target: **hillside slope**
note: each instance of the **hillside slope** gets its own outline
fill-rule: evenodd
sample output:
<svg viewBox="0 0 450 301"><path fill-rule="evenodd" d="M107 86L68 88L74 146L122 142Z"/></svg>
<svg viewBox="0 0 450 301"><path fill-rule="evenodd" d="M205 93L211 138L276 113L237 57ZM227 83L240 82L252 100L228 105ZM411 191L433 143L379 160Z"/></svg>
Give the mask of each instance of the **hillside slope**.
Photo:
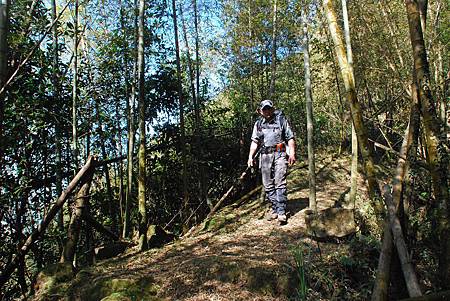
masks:
<svg viewBox="0 0 450 301"><path fill-rule="evenodd" d="M139 253L134 250L117 258L105 261L79 272L73 281L59 285L50 291L37 293L35 300L54 300L58 299L77 300L289 300L298 299L298 290L300 286L299 272L304 271L309 300L328 300L334 298L352 300L365 300L370 292L376 255L374 243L360 235L340 240L316 241L307 236L305 230L305 209L308 204L307 168L299 168L299 164L291 169L288 179L289 186L288 207L290 215L287 225L281 226L276 222L268 222L263 218L267 207L257 196L239 206L229 205L216 214L210 222L203 226L203 230L193 237L183 238L162 248ZM349 185L349 163L347 159L337 159L328 157L317 161L317 201L320 209L328 208L344 195ZM366 199L365 184L360 180L359 199ZM370 250L369 255L363 250Z"/></svg>

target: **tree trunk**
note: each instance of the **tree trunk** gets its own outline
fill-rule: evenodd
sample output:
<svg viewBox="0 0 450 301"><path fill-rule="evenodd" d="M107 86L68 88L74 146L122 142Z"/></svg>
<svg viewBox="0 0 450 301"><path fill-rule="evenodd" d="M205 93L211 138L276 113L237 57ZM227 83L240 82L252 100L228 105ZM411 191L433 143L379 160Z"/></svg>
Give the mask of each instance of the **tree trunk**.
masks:
<svg viewBox="0 0 450 301"><path fill-rule="evenodd" d="M68 262L73 263L79 238L81 227L82 216L84 215L89 202L89 194L91 183L93 176L93 171L91 170L82 180L82 185L80 189L75 198L74 207L72 213L70 222L68 228L68 234L66 242L63 251L62 257L60 262L63 263Z"/></svg>
<svg viewBox="0 0 450 301"><path fill-rule="evenodd" d="M277 46L276 42L277 36L277 0L273 0L273 10L272 39L271 60L271 78L270 83L269 98L273 100L275 92L276 70L276 64L277 56L276 58Z"/></svg>
<svg viewBox="0 0 450 301"><path fill-rule="evenodd" d="M31 189L27 184L25 188L19 189L20 193L16 202L15 211L15 221L14 225L15 231L15 241L19 242L19 246L23 241L23 233L25 225L25 218L27 210L29 206L29 200ZM24 180L26 183L31 177L30 172L32 168L32 164L31 159L32 155L32 151L27 145L31 144L30 133L25 125L23 136L24 137L23 152L21 155L22 160L19 164L20 168L19 169L18 178ZM17 281L23 294L28 290L25 272L26 270L26 263L25 258L21 258L18 264L17 271ZM25 116L25 123L28 124L29 120Z"/></svg>
<svg viewBox="0 0 450 301"><path fill-rule="evenodd" d="M196 87L197 101L196 103L197 107L195 108L197 121L199 122L199 115L200 109L199 107L200 103L199 104L200 96L200 76L199 47L199 43L198 22L198 17L197 0L193 0L194 10L194 19L195 35L196 47L195 45L196 59Z"/></svg>
<svg viewBox="0 0 450 301"><path fill-rule="evenodd" d="M187 55L189 76L194 106L195 126L195 150L197 161L199 180L200 203L206 200L206 172L202 161L203 153L201 144L200 129L200 109L199 102L200 104L199 91L199 85L198 40L199 38L196 24L196 50L195 48L196 55L196 75L194 80L194 71L192 66L192 62L190 53L190 49L188 41L187 31L185 21L183 17L183 10L180 4L180 15L182 22L183 33ZM194 0L195 17L197 19L196 5L196 1ZM211 209L213 204L209 204ZM187 192L187 186L186 189Z"/></svg>
<svg viewBox="0 0 450 301"><path fill-rule="evenodd" d="M123 221L123 203L125 199L124 191L124 183L123 162L119 161L115 166L114 171L115 169L115 178L116 180L115 185L119 187L118 198L118 202L119 206L114 208L116 221L115 220L116 225L116 229L115 233L120 233L120 227L124 224L120 222ZM122 113L120 107L119 98L116 103L116 126L118 134L118 147L117 151L116 156L121 156L123 153L123 147L122 142L123 132L121 124L121 117ZM128 102L128 94L126 88L125 95L126 102ZM125 86L128 86L128 83L126 81ZM128 76L127 72L124 76Z"/></svg>
<svg viewBox="0 0 450 301"><path fill-rule="evenodd" d="M208 179L207 171L204 165L203 160L203 156L201 132L201 109L200 82L200 67L199 44L199 33L198 28L199 18L198 13L197 0L193 0L194 14L195 41L196 81L196 97L194 100L195 122L195 137L196 149L199 171L199 180L200 200L201 204L207 200L207 177Z"/></svg>
<svg viewBox="0 0 450 301"><path fill-rule="evenodd" d="M139 142L139 163L138 186L139 228L139 250L143 251L148 248L147 239L147 225L146 200L146 139L145 116L145 70L144 47L144 28L145 0L139 0L139 25L138 30L139 34L138 53L138 67L139 89L139 134L140 138Z"/></svg>
<svg viewBox="0 0 450 301"><path fill-rule="evenodd" d="M106 184L108 201L108 207L111 220L111 228L114 233L118 233L117 218L117 212L115 202L112 191L110 175L110 171L107 164L103 168ZM96 110L97 124L98 122L97 129L100 142L100 146L103 160L106 160L108 157L105 144L105 140L103 128L103 124L101 118L99 101L99 97L96 97Z"/></svg>
<svg viewBox="0 0 450 301"><path fill-rule="evenodd" d="M9 27L9 6L10 0L0 1L0 87L3 88L7 80L8 74L8 41L7 39ZM4 152L3 134L4 114L5 99L5 95L3 92L0 96L0 165L2 165Z"/></svg>
<svg viewBox="0 0 450 301"><path fill-rule="evenodd" d="M401 264L401 266L410 297L414 297L422 295L418 281L415 273L414 268L411 263L411 259L404 238L401 225L399 220L396 214L396 207L392 199L392 195L384 198L388 208L389 218L389 222L390 224L395 246L396 246L399 257Z"/></svg>
<svg viewBox="0 0 450 301"><path fill-rule="evenodd" d="M187 68L188 66L189 78L190 86L192 94L192 98L194 103L195 117L196 127L198 126L197 113L198 108L197 105L198 100L197 97L196 78L194 78L194 73L192 61L190 53L190 48L187 34L187 30L185 20L183 14L183 10L182 5L179 5L180 14L181 22L182 22L183 36L185 42L187 61L188 63Z"/></svg>
<svg viewBox="0 0 450 301"><path fill-rule="evenodd" d="M138 14L136 10L137 4L137 0L135 0L134 5L135 16L134 20L135 26L134 25L135 30L133 53L133 73L131 83L131 94L127 102L127 124L128 132L127 155L127 185L126 192L124 216L123 227L123 232L122 236L125 238L129 236L130 232L130 207L132 199L133 173L133 158L135 134L135 119L134 114L136 90L137 64L137 51L138 29Z"/></svg>
<svg viewBox="0 0 450 301"><path fill-rule="evenodd" d="M377 269L375 283L371 299L373 301L388 301L389 299L388 292L390 280L390 270L393 248L392 234L391 234L389 221L386 218L385 224L381 247Z"/></svg>
<svg viewBox="0 0 450 301"><path fill-rule="evenodd" d="M426 31L427 10L428 6L428 0L417 0L419 10L420 14L420 20L422 31L422 33L425 33Z"/></svg>
<svg viewBox="0 0 450 301"><path fill-rule="evenodd" d="M56 194L60 195L62 191L62 169L61 158L62 154L61 143L62 135L60 119L61 113L59 107L59 83L58 79L59 73L59 60L58 33L58 28L56 23L57 17L57 9L56 0L52 0L52 19L55 24L52 29L52 74L53 96L54 110L56 111L55 130L55 147L56 179L55 183L56 187ZM64 231L63 213L62 209L58 214L57 222L59 230Z"/></svg>
<svg viewBox="0 0 450 301"><path fill-rule="evenodd" d="M410 36L413 54L414 64L413 82L418 86L421 109L421 113L423 117L423 121L427 154L427 163L429 164L432 181L433 190L438 209L438 235L440 244L439 265L440 279L444 288L450 288L450 229L449 214L450 202L448 192L448 182L447 178L448 160L448 150L445 144L446 138L444 132L444 127L442 121L437 114L430 84L430 74L423 34L422 29L419 6L417 2L413 0L405 0L406 11L408 19Z"/></svg>
<svg viewBox="0 0 450 301"><path fill-rule="evenodd" d="M379 5L386 24L388 28L391 37L393 38L394 42L392 46L396 51L397 57L400 63L400 67L403 69L405 64L403 58L403 56L400 50L400 47L396 38L395 37L395 32L398 32L398 27L397 25L394 29L392 26L392 21L389 16L388 12L390 13L388 2L388 1L383 0L385 1L379 1ZM390 57L389 59L392 65L391 67L392 71L398 73L400 79L401 77L402 79L402 75L394 60L391 61ZM386 9L387 7L388 11L387 13Z"/></svg>
<svg viewBox="0 0 450 301"><path fill-rule="evenodd" d="M351 139L352 143L352 149L351 178L350 193L349 197L349 201L354 207L356 200L357 189L357 185L358 169L357 171L358 163L358 142L353 122L352 123ZM344 29L344 33L346 45L346 50L348 63L353 69L353 59L351 43L350 34L348 13L347 6L347 0L342 0L342 4Z"/></svg>
<svg viewBox="0 0 450 301"><path fill-rule="evenodd" d="M77 119L78 85L78 20L79 3L78 0L75 0L75 10L74 25L73 48L73 55L74 59L73 64L73 72L72 107L72 146L74 166L76 171L78 164L78 157L79 153L78 149L77 124Z"/></svg>
<svg viewBox="0 0 450 301"><path fill-rule="evenodd" d="M24 257L30 249L33 243L44 233L48 226L59 210L60 210L70 194L71 194L81 180L88 177L89 173L93 173L93 169L95 165L95 159L91 155L83 167L72 180L65 191L64 190L55 203L44 217L39 225L32 233L21 247L10 263L4 268L0 275L0 288L7 282L10 277L12 273L16 268L19 263Z"/></svg>
<svg viewBox="0 0 450 301"><path fill-rule="evenodd" d="M419 124L419 115L418 90L417 86L413 84L411 88L412 92L411 110L408 127L405 132L400 152L395 175L392 180L393 191L391 196L389 193L385 194L384 198L391 198L395 209L392 213L396 215L398 211L401 200L402 191L404 179L408 171L408 159L414 156L413 152L414 152L416 144ZM389 221L386 219L386 225L384 229L384 234L377 272L377 276L372 296L372 301L379 300L388 300L387 292L389 285L389 269L391 265L392 243L392 237L390 231Z"/></svg>
<svg viewBox="0 0 450 301"><path fill-rule="evenodd" d="M306 113L307 117L307 133L308 163L309 169L308 173L309 177L309 207L317 213L316 193L316 189L315 184L316 180L315 171L314 138L313 119L314 121L313 114L312 96L311 85L310 63L309 48L309 42L307 20L307 14L302 8L303 34L303 49L305 80Z"/></svg>
<svg viewBox="0 0 450 301"><path fill-rule="evenodd" d="M345 126L346 128L345 119L345 108L343 100L342 101L341 86L340 88L338 73L339 73L338 68L334 59L333 58L334 54L333 56L332 41L331 43L329 34L326 34L327 40L327 45L326 49L328 52L330 56L331 62L332 60L333 70L334 80L336 85L337 93L339 104L339 117L341 122L340 129L340 134L341 142L339 148L339 154L343 153L342 152L342 147L346 141Z"/></svg>
<svg viewBox="0 0 450 301"><path fill-rule="evenodd" d="M346 91L347 97L351 112L353 122L358 139L359 147L364 160L364 166L367 178L370 198L371 198L372 204L378 217L382 216L383 208L380 191L375 173L375 166L373 158L372 149L368 142L367 131L363 122L362 114L360 105L358 101L355 86L355 80L352 66L348 64L347 55L345 50L341 31L338 25L335 11L331 0L323 0L323 4L332 38L334 45Z"/></svg>
<svg viewBox="0 0 450 301"><path fill-rule="evenodd" d="M250 100L249 104L250 110L250 124L253 124L254 120L253 119L253 112L255 111L254 88L254 73L253 52L253 44L254 46L253 38L252 13L252 5L254 1L253 0L249 0L247 4L248 8L248 29L250 37L249 36L250 42L249 40L250 48L249 46L250 52Z"/></svg>
<svg viewBox="0 0 450 301"><path fill-rule="evenodd" d="M126 37L125 22L125 11L121 0L119 0L120 18L120 23L123 43L122 56L122 61L124 73L124 93L126 105L126 113L128 117L129 112L129 78L128 65L127 50L128 50ZM123 163L121 160L118 165L119 173L119 212L118 214L119 218L118 228L124 225L124 210L123 210L125 198ZM118 98L116 105L116 113L117 117L116 122L118 131L119 154L122 155L123 151L122 139L120 138L123 136L121 124L120 102Z"/></svg>
<svg viewBox="0 0 450 301"><path fill-rule="evenodd" d="M184 219L187 215L187 209L189 197L187 187L187 168L186 155L185 138L184 115L184 100L182 88L181 70L180 55L178 33L177 19L176 6L176 1L172 0L173 20L175 45L176 53L177 77L177 81L179 101L179 107L180 129L180 138L182 157L183 170L182 174L183 186L183 208L182 210Z"/></svg>

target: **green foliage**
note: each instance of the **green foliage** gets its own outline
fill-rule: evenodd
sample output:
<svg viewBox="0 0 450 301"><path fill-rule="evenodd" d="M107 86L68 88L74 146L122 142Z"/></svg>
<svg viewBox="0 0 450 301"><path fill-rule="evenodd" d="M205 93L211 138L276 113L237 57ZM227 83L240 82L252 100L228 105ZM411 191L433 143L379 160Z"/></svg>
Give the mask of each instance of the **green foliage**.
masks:
<svg viewBox="0 0 450 301"><path fill-rule="evenodd" d="M72 138L72 51L74 27L71 12L67 11L58 22L58 65L54 71L51 35L47 36L7 88L4 98L4 117L1 121L2 133L0 183L0 267L5 266L11 259L17 248L38 224L58 196L56 191L57 157L62 158L63 187L67 186L76 170L89 154L102 154L100 160L117 157L126 153L128 126L136 127L136 115L128 120L128 110L137 109L131 100L135 51L135 10L130 1L88 1L81 4L79 73L78 77L79 93L76 124L81 155L74 159L70 145ZM186 138L190 224L199 223L209 210L207 202L213 203L222 196L245 165L253 123L258 116L255 112L259 101L268 97L271 76L273 19L273 0L235 1L223 0L218 7L208 7L209 2L201 2L200 47L200 89L199 102L201 120L197 130L192 94L190 90L186 53L182 46L182 73ZM411 76L411 52L403 3L384 1L352 1L349 5L356 85L370 139L398 150L409 113L408 83ZM145 53L145 118L150 131L147 147L147 201L150 220L180 235L187 218L180 215L183 202L183 181L178 87L175 72L172 20L167 1L152 1L146 10ZM351 118L334 54L320 10L308 2L278 1L275 103L288 117L296 133L299 157L306 152L306 131L302 47L299 19L299 10L308 8L313 94L315 141L317 150L349 142ZM48 3L38 0L31 16L27 14L32 1L17 1L11 6L8 40L8 73L12 73L42 36L51 22ZM426 242L435 250L435 208L428 174L412 164L412 186L408 234L414 247ZM429 13L436 18L425 31L434 89L438 100L445 99L444 81L448 66L449 25L445 21L450 13L437 2L429 5ZM361 230L365 235L351 241L352 254L336 255L332 263L363 278L370 279L373 266L366 258L374 259L375 241L382 235L374 232L375 217L366 202L358 208ZM104 172L97 171L90 197L90 213L105 226L112 226L111 208L124 212L125 163L110 164L109 175L112 180L113 201L109 200ZM25 283L29 286L37 272L47 263L58 260L67 231L58 229L55 222L27 255ZM333 282L341 278L331 265L316 267L305 266L304 247L298 246L292 250L300 277L299 296L306 297L306 288L323 289L325 297L333 297ZM353 279L340 279L353 284L352 292L356 297L367 298L367 287ZM20 286L14 279L4 289L5 299L19 298ZM131 191L131 220L135 226L137 219L135 171ZM83 230L79 250L86 253L92 246L87 243L87 235ZM378 159L392 167L396 160L386 160L386 151L377 149ZM209 228L220 228L230 220L210 220ZM200 178L206 179L207 199L200 194ZM104 236L94 232L92 236L94 245L105 241ZM184 15L191 26L192 14L190 6ZM71 211L65 205L63 215L67 224ZM213 26L223 26L215 36L210 36ZM188 26L188 38L192 48L193 30ZM231 197L238 198L250 187L246 187ZM363 250L366 257L355 256L358 249ZM87 257L79 256L79 263L87 264ZM212 83L221 80L225 83L221 88ZM424 160L426 154L418 153L418 160ZM115 292L117 298L125 298L122 292ZM54 74L58 85L53 85Z"/></svg>
<svg viewBox="0 0 450 301"><path fill-rule="evenodd" d="M306 275L307 269L305 265L305 253L306 249L300 244L296 246L292 246L290 250L295 262L295 268L299 281L297 289L296 287L297 292L297 296L298 300L302 301L307 300L307 293L308 287Z"/></svg>

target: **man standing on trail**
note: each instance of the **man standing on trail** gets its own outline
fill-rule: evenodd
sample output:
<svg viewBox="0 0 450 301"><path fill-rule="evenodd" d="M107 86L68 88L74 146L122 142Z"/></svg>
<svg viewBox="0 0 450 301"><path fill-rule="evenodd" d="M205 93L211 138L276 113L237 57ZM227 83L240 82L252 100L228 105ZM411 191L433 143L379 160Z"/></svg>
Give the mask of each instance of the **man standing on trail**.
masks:
<svg viewBox="0 0 450 301"><path fill-rule="evenodd" d="M281 225L287 222L286 212L287 194L286 184L287 166L295 163L295 141L293 132L287 120L282 112L275 109L271 100L263 100L260 104L258 111L261 116L254 124L251 140L248 162L249 167L253 166L254 162L254 155L258 147L261 146L260 167L262 176L262 180L266 195L271 204L271 210L268 215L268 220L278 219Z"/></svg>

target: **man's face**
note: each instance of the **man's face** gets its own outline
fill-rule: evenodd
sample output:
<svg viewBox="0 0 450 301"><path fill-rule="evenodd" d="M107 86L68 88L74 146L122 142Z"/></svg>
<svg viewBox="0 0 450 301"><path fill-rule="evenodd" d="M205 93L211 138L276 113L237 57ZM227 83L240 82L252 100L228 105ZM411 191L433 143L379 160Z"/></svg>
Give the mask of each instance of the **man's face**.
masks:
<svg viewBox="0 0 450 301"><path fill-rule="evenodd" d="M265 107L261 110L261 112L262 116L266 119L268 119L272 117L274 110L274 108L272 107L267 106Z"/></svg>

